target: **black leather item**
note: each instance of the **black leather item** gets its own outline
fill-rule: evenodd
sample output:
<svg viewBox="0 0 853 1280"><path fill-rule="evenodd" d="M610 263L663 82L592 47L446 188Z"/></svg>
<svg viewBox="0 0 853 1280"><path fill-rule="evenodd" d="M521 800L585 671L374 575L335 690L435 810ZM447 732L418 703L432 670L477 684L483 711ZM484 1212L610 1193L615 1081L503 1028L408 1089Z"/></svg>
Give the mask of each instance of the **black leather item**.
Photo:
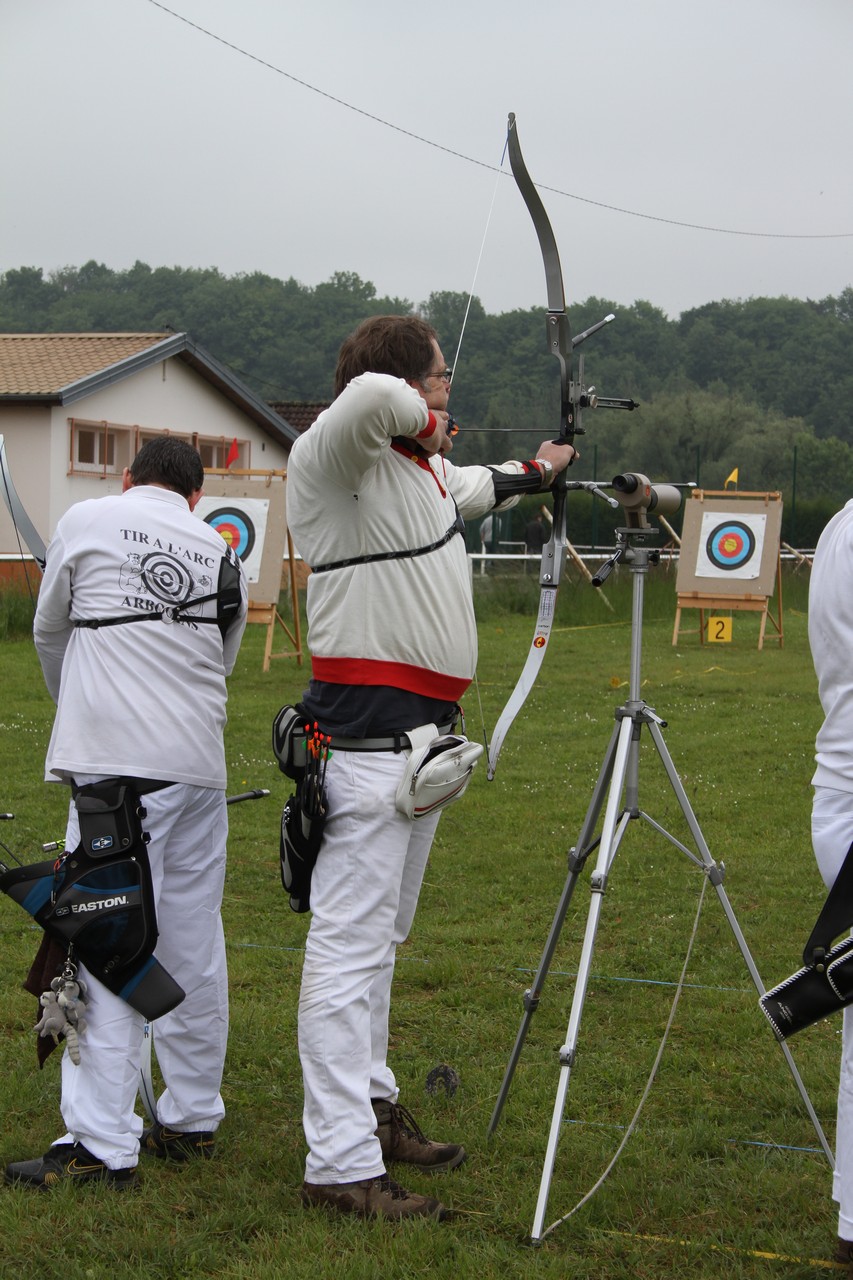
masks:
<svg viewBox="0 0 853 1280"><path fill-rule="evenodd" d="M312 873L321 846L327 807L326 792L321 789L316 806L317 812L312 814L306 811L302 784L284 806L281 822L280 855L282 885L288 894L291 908L295 913L304 913L310 909L310 888Z"/></svg>
<svg viewBox="0 0 853 1280"><path fill-rule="evenodd" d="M56 859L6 870L0 876L0 887L41 925L44 931L66 948L73 946L75 957L104 985L151 1021L176 1007L186 993L153 956L158 934L152 884L139 798L127 779L110 779L74 790L80 820L81 842L76 849ZM142 783L149 791L156 784Z"/></svg>
<svg viewBox="0 0 853 1280"><path fill-rule="evenodd" d="M830 950L820 966L809 965L792 975L760 998L759 1004L772 1026L777 1039L784 1040L806 1027L841 1010L853 1002L853 938L849 938Z"/></svg>

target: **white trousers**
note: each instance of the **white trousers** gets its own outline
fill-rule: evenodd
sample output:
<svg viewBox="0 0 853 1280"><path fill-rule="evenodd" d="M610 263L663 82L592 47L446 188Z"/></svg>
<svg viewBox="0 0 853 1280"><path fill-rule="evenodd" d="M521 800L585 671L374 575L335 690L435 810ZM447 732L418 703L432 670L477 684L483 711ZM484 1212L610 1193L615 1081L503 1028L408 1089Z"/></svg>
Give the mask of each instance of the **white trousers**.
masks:
<svg viewBox="0 0 853 1280"><path fill-rule="evenodd" d="M227 811L224 791L176 784L141 798L147 813L142 826L152 836L148 845L159 934L155 955L187 994L179 1006L154 1022L156 1055L166 1088L157 1102L158 1120L169 1127L183 1131L215 1130L225 1113L220 1091L228 1029L227 968L220 910L224 884L227 832ZM136 1166L143 1121L135 1112L144 1018L80 966L80 976L87 986L86 1029L81 1037L81 1063L75 1066L66 1050L62 1062L62 1116L68 1131L60 1142L79 1142L114 1170ZM77 810L71 803L65 846L72 850L80 842Z"/></svg>
<svg viewBox="0 0 853 1280"><path fill-rule="evenodd" d="M853 1240L853 1005L843 1009L841 1066L837 1106L835 1165L833 1179L833 1199L839 1204L838 1234L845 1240ZM812 814L812 840L818 866L827 888L831 888L853 839L853 793L816 786Z"/></svg>
<svg viewBox="0 0 853 1280"><path fill-rule="evenodd" d="M312 919L307 939L299 1005L299 1045L305 1095L303 1121L308 1148L305 1177L311 1183L332 1184L378 1177L385 1171L370 1099L397 1100L398 1087L387 1061L390 992L397 946L409 935L439 813L413 822L395 810L394 796L406 762L404 754L335 751L329 762L327 777L329 816L311 884Z"/></svg>

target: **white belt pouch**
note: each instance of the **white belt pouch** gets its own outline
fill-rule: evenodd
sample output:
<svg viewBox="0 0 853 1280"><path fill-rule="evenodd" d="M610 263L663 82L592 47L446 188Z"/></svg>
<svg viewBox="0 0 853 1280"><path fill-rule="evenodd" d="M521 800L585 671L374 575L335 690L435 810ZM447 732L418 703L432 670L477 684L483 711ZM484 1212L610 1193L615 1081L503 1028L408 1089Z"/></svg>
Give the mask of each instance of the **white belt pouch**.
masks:
<svg viewBox="0 0 853 1280"><path fill-rule="evenodd" d="M436 726L430 723L407 732L411 747L406 767L396 794L396 808L409 818L421 818L459 800L466 790L475 766L483 751L483 746L468 741L464 736L453 734L438 735Z"/></svg>

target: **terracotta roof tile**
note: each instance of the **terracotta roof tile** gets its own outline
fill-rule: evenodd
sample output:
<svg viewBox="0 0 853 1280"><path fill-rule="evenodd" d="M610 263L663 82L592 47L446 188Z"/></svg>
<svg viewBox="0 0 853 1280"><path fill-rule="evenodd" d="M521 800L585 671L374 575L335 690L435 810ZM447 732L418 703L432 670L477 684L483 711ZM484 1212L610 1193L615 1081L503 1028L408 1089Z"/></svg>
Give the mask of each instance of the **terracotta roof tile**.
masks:
<svg viewBox="0 0 853 1280"><path fill-rule="evenodd" d="M0 395L50 395L75 382L163 342L169 335L165 333L51 333L47 334L0 334Z"/></svg>
<svg viewBox="0 0 853 1280"><path fill-rule="evenodd" d="M270 407L295 430L301 433L310 427L322 411L329 407L329 402L272 402Z"/></svg>

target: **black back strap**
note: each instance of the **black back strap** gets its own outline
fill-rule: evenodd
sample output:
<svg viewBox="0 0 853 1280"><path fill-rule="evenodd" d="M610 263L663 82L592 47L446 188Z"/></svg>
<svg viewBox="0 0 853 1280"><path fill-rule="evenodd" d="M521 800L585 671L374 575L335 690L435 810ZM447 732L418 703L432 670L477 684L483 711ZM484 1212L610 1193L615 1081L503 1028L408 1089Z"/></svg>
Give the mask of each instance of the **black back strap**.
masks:
<svg viewBox="0 0 853 1280"><path fill-rule="evenodd" d="M464 521L457 509L456 519L453 524L441 538L429 545L418 548L371 554L328 563L311 567L315 574L357 565L399 559L411 559L425 555L435 551L447 544L457 533L464 533Z"/></svg>
<svg viewBox="0 0 853 1280"><path fill-rule="evenodd" d="M77 628L95 629L144 621L189 622L196 624L219 625L223 637L239 611L241 602L239 566L238 558L232 547L227 547L220 565L218 588L216 592L190 598L174 605L107 618L73 620L73 626ZM193 614L188 616L187 611L211 601L217 601L217 611L214 617L200 617Z"/></svg>
<svg viewBox="0 0 853 1280"><path fill-rule="evenodd" d="M834 939L853 924L853 844L851 844L804 949L803 960L806 966L819 963L831 948Z"/></svg>
<svg viewBox="0 0 853 1280"><path fill-rule="evenodd" d="M178 622L188 620L184 611L191 606L195 607L208 601L218 599L220 593L212 593L194 599L186 604L102 619L82 619L73 621L73 627L80 628L95 629L143 621L173 621ZM192 622L203 624L219 624L219 617L193 617Z"/></svg>

